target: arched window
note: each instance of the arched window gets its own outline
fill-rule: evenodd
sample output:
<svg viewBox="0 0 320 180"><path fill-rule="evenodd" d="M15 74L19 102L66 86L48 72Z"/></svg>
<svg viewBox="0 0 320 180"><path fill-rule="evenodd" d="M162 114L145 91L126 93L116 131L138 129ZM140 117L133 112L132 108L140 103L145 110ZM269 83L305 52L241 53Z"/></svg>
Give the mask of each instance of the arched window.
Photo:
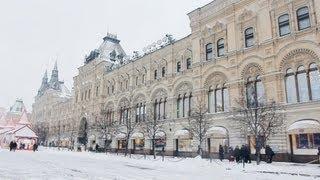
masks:
<svg viewBox="0 0 320 180"><path fill-rule="evenodd" d="M308 82L307 74L304 67L302 66L301 65L298 69L297 74L298 92L299 96L299 102L305 102L309 101L309 97Z"/></svg>
<svg viewBox="0 0 320 180"><path fill-rule="evenodd" d="M136 108L136 123L143 121L145 118L145 103L137 103Z"/></svg>
<svg viewBox="0 0 320 180"><path fill-rule="evenodd" d="M299 66L296 73L291 69L288 69L285 76L286 93L287 99L287 103L306 102L313 100L320 100L320 75L319 70L316 64L315 63L311 63L308 70L306 70L303 66Z"/></svg>
<svg viewBox="0 0 320 180"><path fill-rule="evenodd" d="M312 100L320 100L320 75L319 70L316 64L315 63L311 63L313 64L310 64L309 68L309 72L310 84Z"/></svg>
<svg viewBox="0 0 320 180"><path fill-rule="evenodd" d="M225 52L224 47L225 49L224 43L224 39L222 38L223 39L219 39L217 42L217 56L219 57L224 56Z"/></svg>
<svg viewBox="0 0 320 180"><path fill-rule="evenodd" d="M182 98L180 94L177 99L177 108L176 106L177 112L177 118L183 117L182 116L183 107Z"/></svg>
<svg viewBox="0 0 320 180"><path fill-rule="evenodd" d="M261 78L258 74L258 76L254 78L253 77L249 77L247 81L246 87L247 105L249 107L257 107L261 105L264 101L265 97L263 84L261 80Z"/></svg>
<svg viewBox="0 0 320 180"><path fill-rule="evenodd" d="M254 31L252 27L248 28L245 30L245 47L252 47L254 44Z"/></svg>
<svg viewBox="0 0 320 180"><path fill-rule="evenodd" d="M298 28L299 30L303 30L309 28L311 26L310 21L309 12L308 7L302 7L297 10L297 14Z"/></svg>
<svg viewBox="0 0 320 180"><path fill-rule="evenodd" d="M158 74L157 76L157 70L155 70L154 73L154 79L157 79Z"/></svg>
<svg viewBox="0 0 320 180"><path fill-rule="evenodd" d="M291 30L290 32L289 16L288 14L283 14L285 15L281 15L278 19L279 33L280 36L284 36L288 34L290 34Z"/></svg>
<svg viewBox="0 0 320 180"><path fill-rule="evenodd" d="M213 48L212 43L208 43L206 46L206 60L211 60L213 57Z"/></svg>
<svg viewBox="0 0 320 180"><path fill-rule="evenodd" d="M226 86L225 85L221 86L218 85L215 89L210 88L208 94L208 109L209 113L222 112L228 111L229 107L229 92Z"/></svg>
<svg viewBox="0 0 320 180"><path fill-rule="evenodd" d="M137 75L136 77L136 87L138 85L139 81L139 77Z"/></svg>
<svg viewBox="0 0 320 180"><path fill-rule="evenodd" d="M286 92L287 102L290 103L296 103L297 101L297 93L295 77L294 71L292 69L288 69L286 72L285 79Z"/></svg>
<svg viewBox="0 0 320 180"><path fill-rule="evenodd" d="M177 112L177 118L186 117L188 117L190 114L192 99L192 95L191 93L189 94L179 95L177 99L177 108L176 106Z"/></svg>
<svg viewBox="0 0 320 180"><path fill-rule="evenodd" d="M143 74L142 77L142 82L144 85L145 81L145 74Z"/></svg>
<svg viewBox="0 0 320 180"><path fill-rule="evenodd" d="M164 67L162 67L162 77L165 77L166 72L166 68Z"/></svg>
<svg viewBox="0 0 320 180"><path fill-rule="evenodd" d="M192 61L191 63L191 58L188 58L186 61L187 65L187 69L191 69Z"/></svg>
<svg viewBox="0 0 320 180"><path fill-rule="evenodd" d="M166 98L161 98L160 100L156 99L155 101L154 108L155 115L154 113L155 120L159 120L166 119L166 105L167 101Z"/></svg>
<svg viewBox="0 0 320 180"><path fill-rule="evenodd" d="M177 65L176 69L177 67L177 72L180 72L181 70L181 62L179 61L178 60Z"/></svg>

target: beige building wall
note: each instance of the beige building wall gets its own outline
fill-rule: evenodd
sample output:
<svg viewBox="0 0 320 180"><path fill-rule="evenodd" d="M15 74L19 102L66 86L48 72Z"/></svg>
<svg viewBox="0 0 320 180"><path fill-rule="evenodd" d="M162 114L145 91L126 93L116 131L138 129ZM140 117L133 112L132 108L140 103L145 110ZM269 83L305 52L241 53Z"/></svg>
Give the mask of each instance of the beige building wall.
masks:
<svg viewBox="0 0 320 180"><path fill-rule="evenodd" d="M137 102L145 103L147 107L152 109L155 100L166 98L166 128L164 128L167 143L166 150L170 152L175 152L175 133L183 128L187 118L177 118L177 98L181 95L192 93L192 99L208 95L209 88L218 85L225 85L228 89L230 107L235 106L235 100L240 97L248 77L261 76L266 98L286 105L287 113L285 124L282 131L271 137L268 143L281 155L280 159L288 160L288 155L292 153L288 130L289 126L298 120L311 119L320 122L320 101L312 101L303 103L287 104L286 100L285 73L288 67L295 69L300 65L308 66L312 62L316 63L319 70L320 60L320 37L319 32L320 2L316 0L295 0L291 1L275 0L216 0L211 3L189 13L191 34L173 43L141 57L132 62L116 68L111 71L106 71L107 62L98 58L79 68L79 74L74 79L74 96L70 109L73 109L72 118L76 124L80 126L81 119L85 118L90 126L94 126L95 121L99 116L100 108L108 108L114 111L114 120L119 121L120 110L122 106L130 107L133 114ZM209 114L212 127L224 127L228 133L228 146L234 146L247 143L247 138L241 135L239 127L230 116L229 111ZM304 30L298 30L297 21L297 9L304 6L308 7L311 26ZM282 37L279 36L278 18L285 13L289 14L290 34ZM249 48L245 47L245 29L253 27L254 45ZM225 55L217 58L217 40L224 38ZM315 155L316 149L297 150L293 144L294 154L299 155ZM99 142L99 133L91 130L88 135L88 143ZM207 43L212 43L214 56L212 60L206 60L206 48ZM194 153L197 149L196 141L192 139L193 143L189 147ZM112 148L117 148L117 139L112 140ZM187 70L187 62L189 58L192 63L191 68ZM181 62L181 72L177 72L177 62ZM150 142L146 140L145 148L150 148ZM162 78L162 68L165 68L165 76ZM42 107L34 107L36 112ZM207 141L203 148L208 149ZM43 110L44 114L51 111ZM155 70L157 70L157 77L155 78Z"/></svg>

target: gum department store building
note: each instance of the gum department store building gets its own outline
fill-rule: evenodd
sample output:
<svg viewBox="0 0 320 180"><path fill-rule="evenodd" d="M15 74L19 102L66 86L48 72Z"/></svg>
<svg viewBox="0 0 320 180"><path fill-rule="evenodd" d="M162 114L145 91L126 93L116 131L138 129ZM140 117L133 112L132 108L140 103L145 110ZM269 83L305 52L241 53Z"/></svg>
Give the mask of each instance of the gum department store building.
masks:
<svg viewBox="0 0 320 180"><path fill-rule="evenodd" d="M176 41L170 36L165 37L164 44L154 44L146 49L143 55L136 54L134 58L128 59L116 36L108 34L99 48L93 51L85 59L84 65L79 68L79 74L74 77L74 86L72 92L68 91L58 77L58 69L56 65L49 82L46 73L34 102L32 118L35 124L45 123L48 131L45 141L51 144L67 146L71 143L79 144L78 140L84 135L88 138L87 147L93 146L96 142L103 147L104 137L90 127L97 121L102 108L108 112L110 120L121 123L131 116L133 120L142 116L150 109L154 110L155 116L159 121L164 121L166 125L158 137L165 142L165 150L168 155L174 155L177 151L188 156L197 151L197 142L181 125L187 121L188 111L193 107L195 98L205 96L211 127L203 147L206 152L217 153L219 144L232 147L248 143L248 138L242 135L238 126L230 116L229 111L244 90L270 101L272 100L285 105L286 118L281 132L271 136L267 143L276 151L278 160L302 162L307 162L314 159L320 144L320 0L216 0L189 13L191 34ZM129 143L129 149L151 149L150 139L136 129ZM111 146L113 150L123 148L123 134L112 136ZM249 85L254 88L247 89Z"/></svg>

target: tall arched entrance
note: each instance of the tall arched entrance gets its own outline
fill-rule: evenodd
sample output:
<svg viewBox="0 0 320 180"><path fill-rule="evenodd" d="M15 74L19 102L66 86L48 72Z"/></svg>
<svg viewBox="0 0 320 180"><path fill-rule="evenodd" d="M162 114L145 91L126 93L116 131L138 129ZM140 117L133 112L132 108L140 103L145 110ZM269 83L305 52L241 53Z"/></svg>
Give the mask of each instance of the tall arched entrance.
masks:
<svg viewBox="0 0 320 180"><path fill-rule="evenodd" d="M87 133L88 129L88 126L87 119L84 117L83 117L80 122L78 137L78 143L84 145L86 145L88 141L88 134L87 136L88 132Z"/></svg>

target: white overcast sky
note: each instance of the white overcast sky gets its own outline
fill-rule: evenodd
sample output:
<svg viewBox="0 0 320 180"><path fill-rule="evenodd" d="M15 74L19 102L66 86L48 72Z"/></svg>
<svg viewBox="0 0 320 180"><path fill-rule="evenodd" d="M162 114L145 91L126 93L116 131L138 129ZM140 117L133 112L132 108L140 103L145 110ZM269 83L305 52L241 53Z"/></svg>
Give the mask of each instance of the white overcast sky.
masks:
<svg viewBox="0 0 320 180"><path fill-rule="evenodd" d="M14 102L16 98L22 98L30 112L34 98L41 83L41 79L46 68L50 76L55 59L58 58L58 64L60 80L64 80L68 88L72 87L72 79L77 73L77 68L83 64L84 56L89 53L92 49L97 48L108 31L117 34L125 51L129 54L135 50L142 50L144 47L161 38L168 33L173 35L178 39L187 35L190 33L189 20L186 14L195 9L212 1L213 0L49 0L1 0L0 12L0 106L8 109Z"/></svg>

